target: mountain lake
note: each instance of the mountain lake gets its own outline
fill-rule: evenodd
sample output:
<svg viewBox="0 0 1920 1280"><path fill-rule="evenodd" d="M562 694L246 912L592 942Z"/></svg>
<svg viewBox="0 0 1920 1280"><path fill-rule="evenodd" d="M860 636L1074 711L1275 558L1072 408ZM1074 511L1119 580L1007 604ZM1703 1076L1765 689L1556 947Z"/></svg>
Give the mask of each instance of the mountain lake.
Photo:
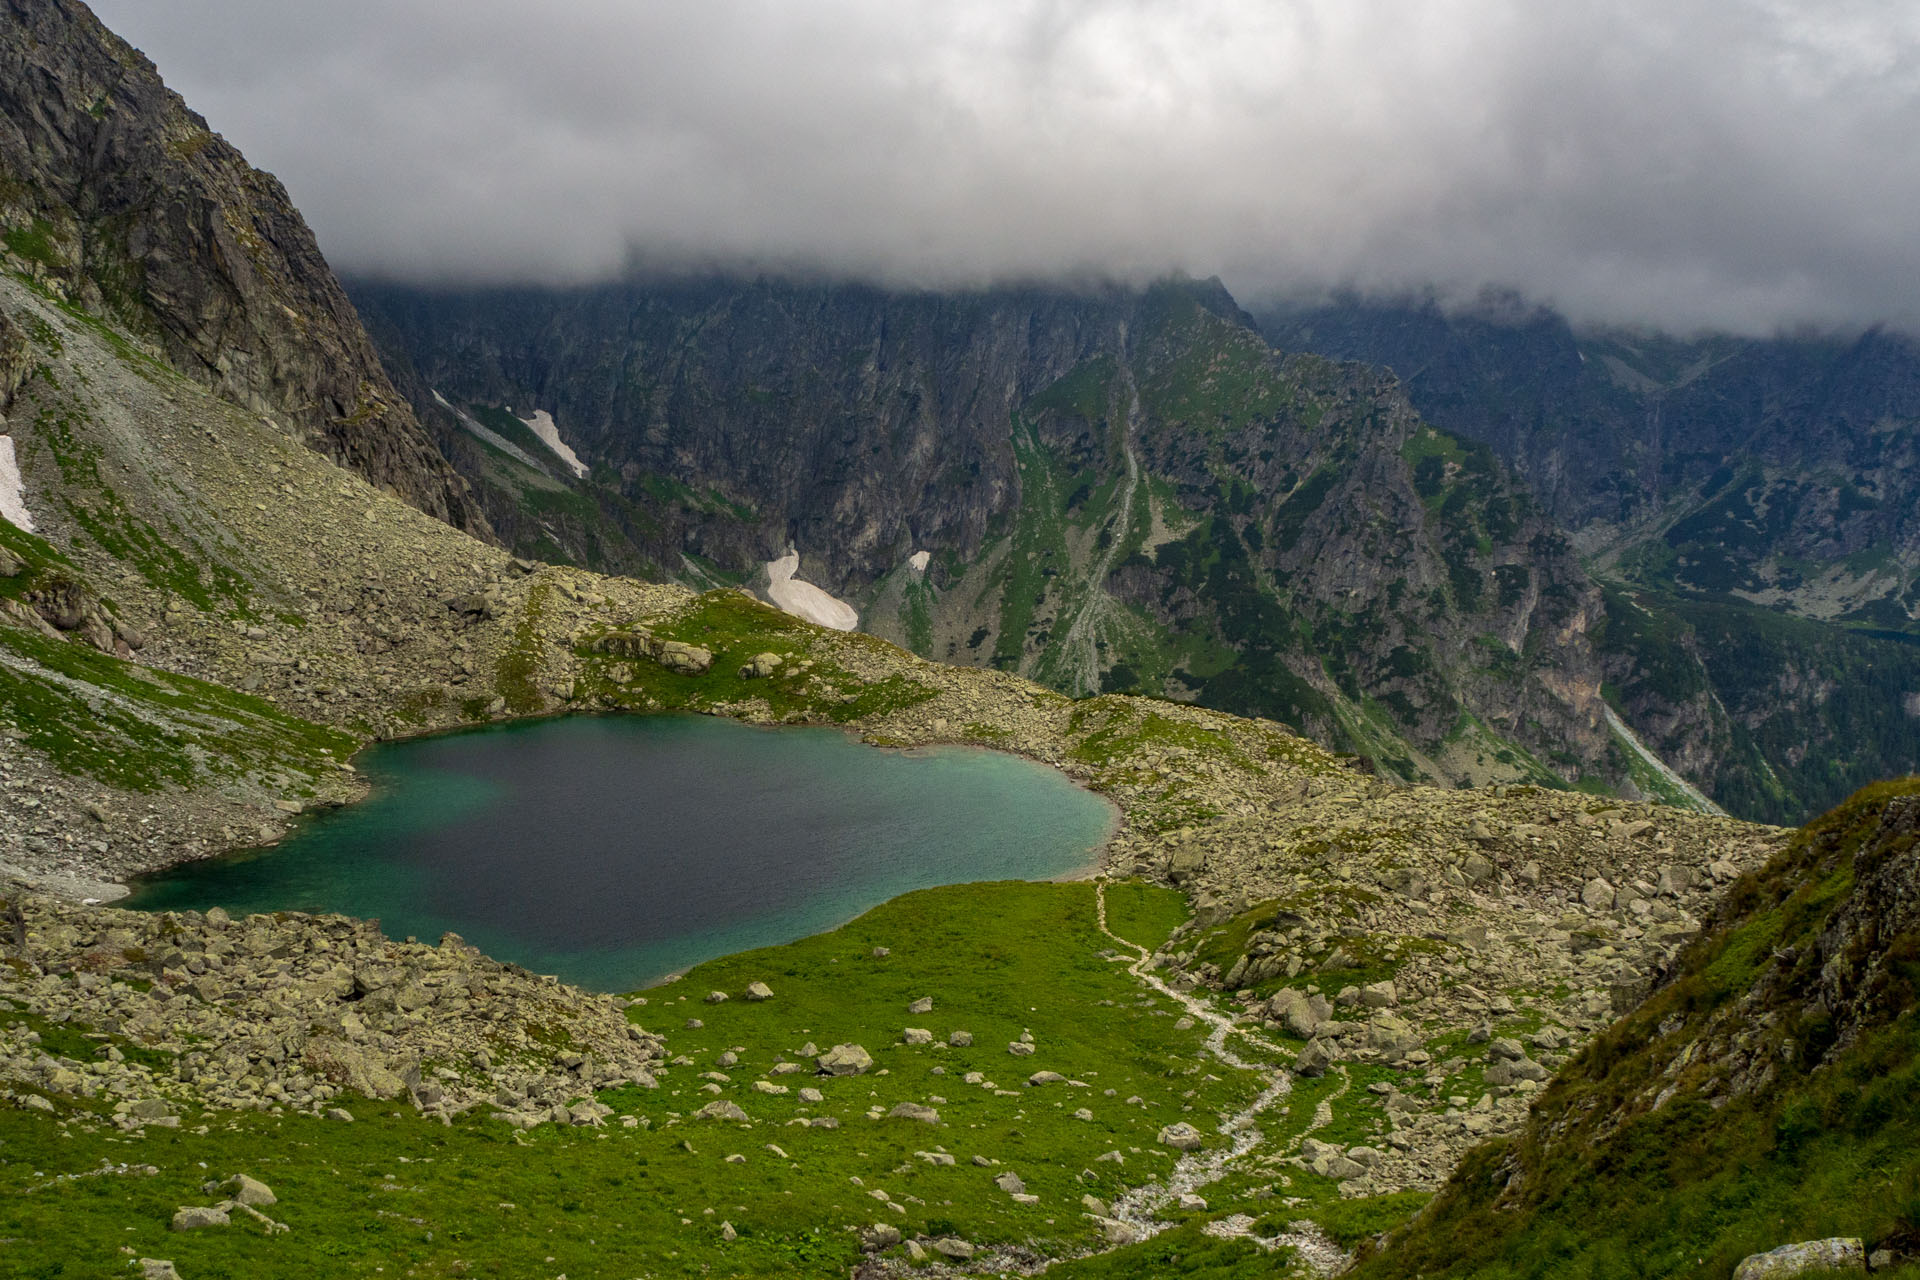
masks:
<svg viewBox="0 0 1920 1280"><path fill-rule="evenodd" d="M183 865L139 880L121 905L138 909L333 912L379 920L387 936L433 942L450 930L499 959L603 992L637 989L706 959L821 932L906 891L958 882L1069 877L1090 868L1115 825L1116 808L1048 766L975 747L880 750L832 728L756 728L708 716L564 717L377 745L355 759L374 790L362 803L312 815L279 844Z"/></svg>

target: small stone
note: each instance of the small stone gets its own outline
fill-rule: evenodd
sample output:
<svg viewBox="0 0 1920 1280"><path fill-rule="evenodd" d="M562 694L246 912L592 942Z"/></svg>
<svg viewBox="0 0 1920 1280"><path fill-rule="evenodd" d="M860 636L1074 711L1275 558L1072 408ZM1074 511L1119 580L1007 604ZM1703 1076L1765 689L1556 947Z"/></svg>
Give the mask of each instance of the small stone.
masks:
<svg viewBox="0 0 1920 1280"><path fill-rule="evenodd" d="M953 1047L970 1047L973 1043L973 1037L970 1032L962 1030L954 1030L948 1038L948 1044Z"/></svg>
<svg viewBox="0 0 1920 1280"><path fill-rule="evenodd" d="M911 1102L901 1102L893 1107L887 1114L889 1118L905 1119L929 1123L939 1123L939 1114L933 1107Z"/></svg>
<svg viewBox="0 0 1920 1280"><path fill-rule="evenodd" d="M911 1002L907 1007L907 1013L917 1015L929 1013L933 1010L933 1001L931 997L921 997Z"/></svg>
<svg viewBox="0 0 1920 1280"><path fill-rule="evenodd" d="M932 1032L928 1029L908 1027L904 1032L904 1042L909 1045L924 1045L931 1044L933 1039Z"/></svg>
<svg viewBox="0 0 1920 1280"><path fill-rule="evenodd" d="M716 1004L724 1002L729 999L727 993L715 990L708 993L703 1002L709 1004Z"/></svg>
<svg viewBox="0 0 1920 1280"><path fill-rule="evenodd" d="M768 1000L772 997L772 990L763 982L756 981L748 985L744 993L744 998L749 1001L756 1002Z"/></svg>

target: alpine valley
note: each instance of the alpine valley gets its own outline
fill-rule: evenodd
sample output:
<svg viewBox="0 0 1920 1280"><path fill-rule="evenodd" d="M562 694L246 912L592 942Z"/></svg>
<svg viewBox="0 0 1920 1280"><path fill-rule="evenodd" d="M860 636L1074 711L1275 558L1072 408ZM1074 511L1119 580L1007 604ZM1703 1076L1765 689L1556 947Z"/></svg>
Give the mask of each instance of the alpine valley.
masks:
<svg viewBox="0 0 1920 1280"><path fill-rule="evenodd" d="M1920 1273L1915 983L1920 980L1920 778L1920 673L1910 342L1886 334L1774 343L1577 332L1543 311L1347 301L1249 315L1215 280L935 293L766 277L642 279L563 290L340 285L280 182L253 167L77 0L0 0L0 1275L43 1277L573 1276L1640 1276ZM372 743L582 714L719 716L757 726L836 726L868 749L1003 751L1105 798L1113 826L1084 878L935 885L896 897L820 934L708 960L640 992L587 992L446 935L423 941L339 913L115 907L133 877L224 854L255 856L369 794L352 757ZM570 834L557 822L524 859L556 880ZM744 828L718 800L706 835ZM884 829L910 857L915 815Z"/></svg>
<svg viewBox="0 0 1920 1280"><path fill-rule="evenodd" d="M521 553L702 584L749 583L766 563L795 548L804 574L857 609L862 627L928 657L1015 671L1072 695L1124 690L1276 719L1395 778L1448 785L1520 780L1719 806L1763 820L1797 820L1920 758L1920 560L1913 516L1915 347L1904 338L1764 343L1603 335L1588 362L1564 322L1522 309L1518 320L1376 306L1268 315L1263 329L1217 283L1171 282L1139 291L1010 290L961 295L710 279L581 289L439 292L363 283L353 293L405 390L506 539ZM553 423L590 467L576 475L512 413Z"/></svg>

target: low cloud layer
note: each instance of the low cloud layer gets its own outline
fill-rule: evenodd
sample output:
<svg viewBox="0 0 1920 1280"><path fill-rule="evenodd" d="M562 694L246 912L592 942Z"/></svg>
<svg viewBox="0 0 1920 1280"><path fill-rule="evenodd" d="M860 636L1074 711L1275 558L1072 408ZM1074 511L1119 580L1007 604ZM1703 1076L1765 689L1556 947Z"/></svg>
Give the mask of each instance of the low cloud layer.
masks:
<svg viewBox="0 0 1920 1280"><path fill-rule="evenodd" d="M341 270L434 282L585 281L641 266L763 266L943 287L1036 277L1221 274L1242 298L1350 285L1366 290L1515 288L1588 319L1757 330L1792 324L1919 323L1920 8L1877 0L1027 0L577 0L546 6L503 0L99 0L95 9L255 163L282 177Z"/></svg>

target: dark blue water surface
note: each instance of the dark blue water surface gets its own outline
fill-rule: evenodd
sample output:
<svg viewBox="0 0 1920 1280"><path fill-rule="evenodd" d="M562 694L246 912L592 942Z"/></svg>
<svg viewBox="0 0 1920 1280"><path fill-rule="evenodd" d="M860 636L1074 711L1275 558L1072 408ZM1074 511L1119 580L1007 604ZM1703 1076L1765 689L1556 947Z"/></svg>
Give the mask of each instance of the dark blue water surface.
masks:
<svg viewBox="0 0 1920 1280"><path fill-rule="evenodd" d="M355 761L375 787L367 802L317 816L278 846L185 866L140 881L125 904L139 909L336 912L379 919L387 935L432 941L451 929L493 955L600 990L629 990L708 958L816 933L910 889L982 880L1053 878L1087 866L1111 829L1114 809L1052 769L1010 755L963 748L884 752L831 729L756 729L716 717L574 717L377 746Z"/></svg>

